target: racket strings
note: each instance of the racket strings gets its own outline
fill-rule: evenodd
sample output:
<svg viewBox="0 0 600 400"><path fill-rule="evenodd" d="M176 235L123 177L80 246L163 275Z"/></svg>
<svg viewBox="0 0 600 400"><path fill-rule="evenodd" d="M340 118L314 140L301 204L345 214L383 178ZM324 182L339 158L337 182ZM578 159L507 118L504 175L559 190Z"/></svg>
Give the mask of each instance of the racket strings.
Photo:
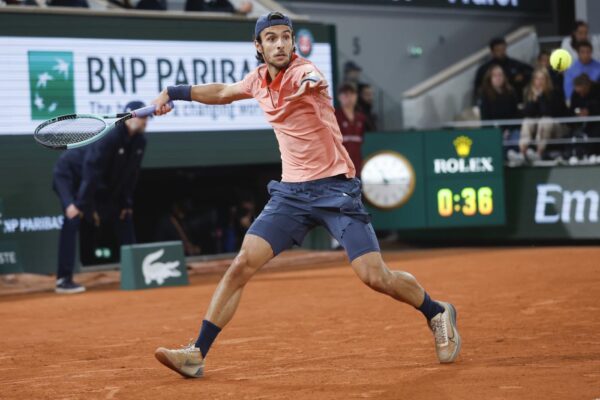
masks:
<svg viewBox="0 0 600 400"><path fill-rule="evenodd" d="M103 131L106 127L106 123L101 119L86 117L73 118L58 120L52 122L39 128L35 133L37 139L51 146L62 146L82 142L94 137Z"/></svg>

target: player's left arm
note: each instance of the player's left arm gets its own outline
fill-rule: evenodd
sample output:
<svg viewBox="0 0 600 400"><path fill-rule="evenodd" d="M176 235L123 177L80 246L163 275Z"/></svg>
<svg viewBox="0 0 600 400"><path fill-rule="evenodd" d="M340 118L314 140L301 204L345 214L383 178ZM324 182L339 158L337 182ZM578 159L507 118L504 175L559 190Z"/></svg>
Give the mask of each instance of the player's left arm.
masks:
<svg viewBox="0 0 600 400"><path fill-rule="evenodd" d="M324 90L328 87L328 83L319 71L312 69L307 71L302 75L300 79L299 86L295 93L291 95L284 98L285 101L295 101L299 99L304 95L317 93Z"/></svg>

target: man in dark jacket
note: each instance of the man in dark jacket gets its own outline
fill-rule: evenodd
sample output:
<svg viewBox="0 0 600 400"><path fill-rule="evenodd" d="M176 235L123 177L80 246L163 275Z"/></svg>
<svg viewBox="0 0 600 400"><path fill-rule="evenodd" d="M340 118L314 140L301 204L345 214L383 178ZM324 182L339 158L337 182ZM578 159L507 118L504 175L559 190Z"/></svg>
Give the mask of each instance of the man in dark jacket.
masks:
<svg viewBox="0 0 600 400"><path fill-rule="evenodd" d="M570 110L572 115L581 117L596 116L600 116L600 87L596 82L592 81L587 74L581 74L574 79L574 89L570 101ZM589 137L596 138L600 138L600 124L597 122L584 122L577 130L584 133ZM590 153L597 153L600 147L596 142L587 148Z"/></svg>
<svg viewBox="0 0 600 400"><path fill-rule="evenodd" d="M533 69L531 66L512 58L508 57L506 52L507 48L506 41L502 38L495 38L490 41L489 47L491 55L491 59L479 67L476 73L474 93L476 99L486 72L490 66L496 64L501 66L510 84L515 90L519 101L521 101L524 88L529 83Z"/></svg>
<svg viewBox="0 0 600 400"><path fill-rule="evenodd" d="M73 273L75 265L75 245L81 217L97 224L116 222L116 230L121 244L130 244L135 242L132 216L133 194L145 149L146 140L143 134L147 123L146 118L133 118L118 125L102 139L88 146L67 151L61 155L54 169L53 187L60 199L65 216L59 239L59 251L56 289L56 293L77 293L85 291L84 287L73 282ZM125 112L145 106L140 101L133 101L126 106Z"/></svg>

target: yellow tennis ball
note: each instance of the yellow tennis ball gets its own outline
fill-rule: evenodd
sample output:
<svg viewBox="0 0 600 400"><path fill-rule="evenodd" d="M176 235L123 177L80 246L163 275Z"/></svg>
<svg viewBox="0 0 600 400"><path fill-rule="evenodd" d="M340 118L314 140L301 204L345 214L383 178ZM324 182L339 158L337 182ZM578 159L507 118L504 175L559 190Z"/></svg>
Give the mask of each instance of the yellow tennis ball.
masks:
<svg viewBox="0 0 600 400"><path fill-rule="evenodd" d="M567 70L571 66L572 62L572 58L569 52L563 49L558 49L553 51L550 57L550 66L557 71L561 72Z"/></svg>

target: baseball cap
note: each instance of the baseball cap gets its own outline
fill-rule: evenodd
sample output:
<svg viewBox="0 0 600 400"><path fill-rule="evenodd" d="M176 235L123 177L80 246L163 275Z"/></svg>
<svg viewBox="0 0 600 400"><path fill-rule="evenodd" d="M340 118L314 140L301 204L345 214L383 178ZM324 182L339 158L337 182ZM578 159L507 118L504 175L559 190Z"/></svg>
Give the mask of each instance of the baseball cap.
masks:
<svg viewBox="0 0 600 400"><path fill-rule="evenodd" d="M292 22L289 17L279 12L274 11L260 17L257 20L255 28L255 38L258 38L261 32L265 29L272 26L281 25L289 26L288 27L293 30Z"/></svg>
<svg viewBox="0 0 600 400"><path fill-rule="evenodd" d="M123 112L127 113L137 109L145 107L145 105L142 101L136 100L132 101L130 101L125 107L123 111Z"/></svg>

